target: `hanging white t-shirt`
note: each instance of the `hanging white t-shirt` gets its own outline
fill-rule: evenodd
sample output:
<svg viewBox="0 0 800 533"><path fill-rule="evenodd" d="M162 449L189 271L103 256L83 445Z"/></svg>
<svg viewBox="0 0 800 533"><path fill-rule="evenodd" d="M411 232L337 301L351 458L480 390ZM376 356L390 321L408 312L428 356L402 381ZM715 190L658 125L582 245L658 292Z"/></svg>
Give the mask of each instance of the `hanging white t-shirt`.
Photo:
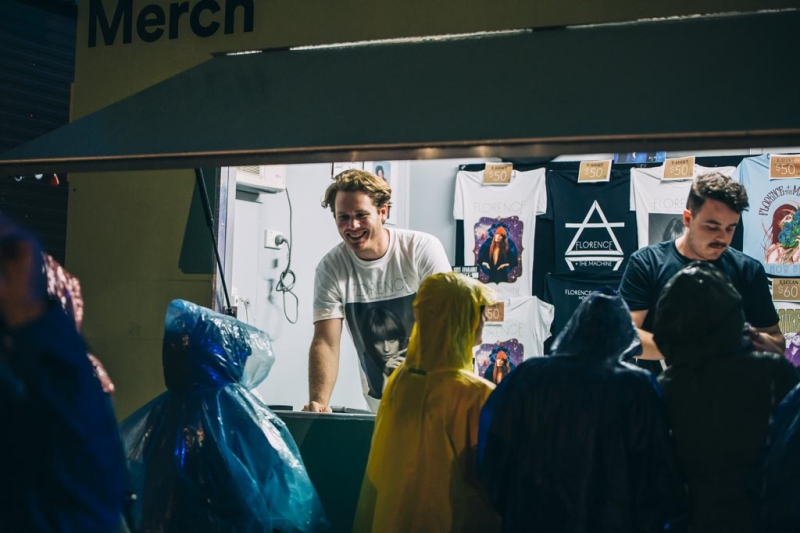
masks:
<svg viewBox="0 0 800 533"><path fill-rule="evenodd" d="M315 278L313 321L345 318L359 357L364 394L371 409L376 410L381 397L386 378L397 362L404 359L414 320L412 304L421 282L431 274L450 271L451 267L441 242L432 235L410 230L387 228L390 235L389 249L382 258L372 261L361 260L343 241L335 247L318 263Z"/></svg>
<svg viewBox="0 0 800 533"><path fill-rule="evenodd" d="M536 217L546 211L547 201L545 168L525 172L513 171L510 183L506 185L483 185L483 172L457 172L453 217L457 220L464 220L465 266L479 266L479 279L493 288L499 298L519 297L532 295L532 279L533 251Z"/></svg>
<svg viewBox="0 0 800 533"><path fill-rule="evenodd" d="M486 322L483 329L482 342L490 344L507 341L515 337L524 349L521 354L523 360L544 355L544 343L551 335L550 330L554 315L554 306L541 300L536 296L504 299L504 320L500 322Z"/></svg>
<svg viewBox="0 0 800 533"><path fill-rule="evenodd" d="M656 167L631 169L630 194L630 209L636 212L639 248L677 238L683 234L684 228L682 217L693 181L692 179L662 181L664 165ZM700 176L712 172L717 172L731 177L736 167L706 167L694 165L694 176Z"/></svg>
<svg viewBox="0 0 800 533"><path fill-rule="evenodd" d="M483 329L481 344L474 348L476 371L480 376L492 381L496 378L494 368L500 353L504 354L509 370L513 370L526 359L533 357L540 357L544 355L544 343L550 335L550 329L554 314L554 305L542 301L532 296L503 300L504 314L502 322L486 322Z"/></svg>

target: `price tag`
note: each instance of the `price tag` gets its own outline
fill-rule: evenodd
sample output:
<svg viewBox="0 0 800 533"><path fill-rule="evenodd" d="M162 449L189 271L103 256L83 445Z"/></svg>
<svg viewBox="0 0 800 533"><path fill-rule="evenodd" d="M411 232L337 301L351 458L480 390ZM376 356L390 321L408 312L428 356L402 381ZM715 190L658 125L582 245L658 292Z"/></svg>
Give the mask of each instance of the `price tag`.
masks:
<svg viewBox="0 0 800 533"><path fill-rule="evenodd" d="M785 179L800 178L800 155L784 155L772 154L770 158L769 179Z"/></svg>
<svg viewBox="0 0 800 533"><path fill-rule="evenodd" d="M800 279L796 278L773 278L772 282L773 292L773 301L785 301L796 302L800 301Z"/></svg>
<svg viewBox="0 0 800 533"><path fill-rule="evenodd" d="M664 163L664 169L662 180L668 181L671 180L677 180L694 179L695 160L695 156L682 158L666 159Z"/></svg>
<svg viewBox="0 0 800 533"><path fill-rule="evenodd" d="M500 322L504 322L504 302L499 302L495 304L486 307L484 311L485 320L487 323Z"/></svg>
<svg viewBox="0 0 800 533"><path fill-rule="evenodd" d="M511 163L491 164L487 163L484 170L483 183L485 185L508 185L511 181L513 170L513 166Z"/></svg>
<svg viewBox="0 0 800 533"><path fill-rule="evenodd" d="M589 161L582 161L580 164L578 178L578 182L608 182L610 179L612 160Z"/></svg>

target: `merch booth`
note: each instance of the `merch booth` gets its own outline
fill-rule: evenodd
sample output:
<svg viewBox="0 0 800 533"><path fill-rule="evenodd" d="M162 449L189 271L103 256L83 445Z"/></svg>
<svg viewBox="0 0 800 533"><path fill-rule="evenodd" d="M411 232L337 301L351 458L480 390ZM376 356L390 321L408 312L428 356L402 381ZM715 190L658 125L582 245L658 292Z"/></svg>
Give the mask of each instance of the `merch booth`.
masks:
<svg viewBox="0 0 800 533"><path fill-rule="evenodd" d="M578 2L527 2L496 7L493 2L447 3L407 2L404 7L377 0L366 9L358 1L315 1L303 6L240 0L192 2L94 0L80 3L72 124L0 155L0 175L69 173L70 190L66 267L82 281L86 305L86 337L117 383L115 403L121 419L164 390L160 358L164 311L169 300L180 297L214 309L237 306L239 317L273 334L277 363L260 391L267 403L293 406L280 414L293 433L336 532L349 530L368 451L374 416L349 412L321 415L298 412L305 396L314 264L339 240L329 214L318 206L325 186L336 169L354 165L376 171L380 161L391 169L396 198L394 224L430 232L441 238L454 265L471 265L475 219L458 201L469 197L467 180L483 174L485 162L510 162L517 176L537 174L547 191L546 203L524 207L517 218L537 217L534 268L518 275L531 285L528 294L545 298L547 287L591 259L620 274L625 258L594 253L556 257L560 237L552 234L556 210L566 210L579 197L557 186L578 176L579 164L564 159L606 159L616 154L667 151L667 157L701 156L687 164L736 169L746 157L770 162L768 154L795 153L800 145L800 71L794 65L800 16L793 2L736 2L734 14L683 16L720 11L713 0L686 9L676 1L654 8L620 1L597 11ZM340 376L331 404L362 408L355 349L342 351ZM282 165L281 182L292 194L253 194L236 188L237 174ZM277 232L290 239L298 305L273 290L287 262L286 250L273 245ZM663 177L663 164L637 161L603 167L610 184L636 173ZM215 268L199 182L206 186L222 269ZM613 205L635 223L640 214L627 187ZM592 209L568 224L596 222ZM751 194L751 212L768 209L762 201ZM657 228L650 218L650 233L667 234L667 221ZM799 277L791 268L771 275Z"/></svg>

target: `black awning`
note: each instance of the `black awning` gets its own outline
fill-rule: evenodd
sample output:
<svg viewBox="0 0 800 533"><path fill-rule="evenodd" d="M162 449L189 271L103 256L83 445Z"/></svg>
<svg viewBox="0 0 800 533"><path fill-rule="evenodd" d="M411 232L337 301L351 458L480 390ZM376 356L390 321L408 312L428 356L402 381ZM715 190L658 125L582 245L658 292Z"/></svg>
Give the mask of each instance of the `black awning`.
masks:
<svg viewBox="0 0 800 533"><path fill-rule="evenodd" d="M554 155L560 153L785 145L800 144L800 69L795 68L800 11L685 19L486 35L458 39L303 50L285 50L233 56L219 56L0 156L0 175L52 171L126 170L410 157Z"/></svg>

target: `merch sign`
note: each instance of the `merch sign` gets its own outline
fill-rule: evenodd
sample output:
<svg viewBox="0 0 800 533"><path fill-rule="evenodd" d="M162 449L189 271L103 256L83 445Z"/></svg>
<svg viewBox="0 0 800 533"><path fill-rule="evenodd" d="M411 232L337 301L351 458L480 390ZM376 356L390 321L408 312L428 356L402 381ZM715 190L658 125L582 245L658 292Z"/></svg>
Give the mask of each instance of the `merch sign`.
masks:
<svg viewBox="0 0 800 533"><path fill-rule="evenodd" d="M253 0L188 0L172 2L166 8L156 3L146 4L135 10L133 0L116 0L111 9L101 0L89 0L88 48L95 48L100 40L106 46L132 43L134 28L139 41L150 43L163 39L175 40L181 38L186 24L181 25L181 19L188 19L189 31L195 36L201 38L211 37L220 31L227 35L238 33L249 33L254 31L255 8Z"/></svg>

